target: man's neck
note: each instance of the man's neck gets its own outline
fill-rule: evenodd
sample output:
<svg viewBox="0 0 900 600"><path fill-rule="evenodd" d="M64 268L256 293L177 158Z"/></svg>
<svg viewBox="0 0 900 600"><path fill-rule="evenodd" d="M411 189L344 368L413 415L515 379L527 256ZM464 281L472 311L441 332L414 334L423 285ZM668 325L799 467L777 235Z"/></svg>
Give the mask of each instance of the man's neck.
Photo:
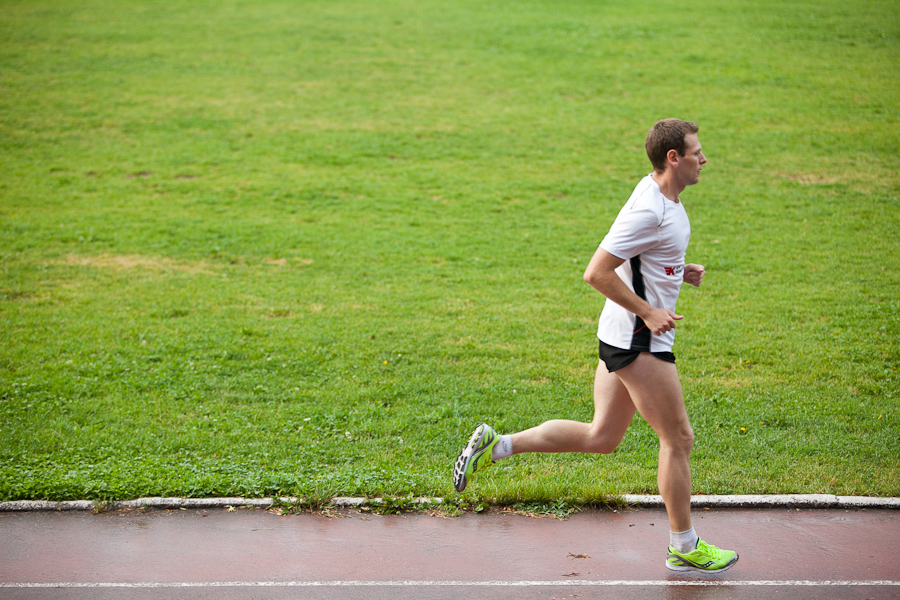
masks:
<svg viewBox="0 0 900 600"><path fill-rule="evenodd" d="M668 199L676 203L680 202L679 197L680 193L683 191L685 186L681 185L674 181L670 175L670 171L667 170L662 172L656 171L652 172L652 177L659 187L662 194Z"/></svg>

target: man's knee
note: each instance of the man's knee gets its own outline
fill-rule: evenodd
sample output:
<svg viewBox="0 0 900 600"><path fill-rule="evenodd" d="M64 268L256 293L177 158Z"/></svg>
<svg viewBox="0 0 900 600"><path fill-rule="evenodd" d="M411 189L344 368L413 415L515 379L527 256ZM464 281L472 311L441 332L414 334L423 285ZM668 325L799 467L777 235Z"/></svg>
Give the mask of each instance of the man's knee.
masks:
<svg viewBox="0 0 900 600"><path fill-rule="evenodd" d="M608 432L598 427L591 427L588 440L589 452L603 454L612 454L621 442L623 437L622 435L612 435Z"/></svg>
<svg viewBox="0 0 900 600"><path fill-rule="evenodd" d="M694 444L695 440L693 429L688 425L684 433L682 442L684 447L686 451L690 452Z"/></svg>
<svg viewBox="0 0 900 600"><path fill-rule="evenodd" d="M672 451L680 453L690 454L695 440L693 430L689 424L686 424L668 433L663 440L661 436L661 444L669 447Z"/></svg>

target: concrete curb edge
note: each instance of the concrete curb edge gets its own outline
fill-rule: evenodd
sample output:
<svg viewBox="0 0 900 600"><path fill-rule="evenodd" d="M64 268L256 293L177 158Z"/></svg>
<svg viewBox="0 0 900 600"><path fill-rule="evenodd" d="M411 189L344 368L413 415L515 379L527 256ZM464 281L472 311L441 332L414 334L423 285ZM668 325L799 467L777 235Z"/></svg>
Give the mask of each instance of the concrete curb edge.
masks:
<svg viewBox="0 0 900 600"><path fill-rule="evenodd" d="M839 496L827 494L790 494L788 495L696 495L691 497L691 506L697 508L815 508L881 508L900 509L900 498L888 498L857 496ZM630 505L663 507L662 497L657 495L625 495L624 500Z"/></svg>
<svg viewBox="0 0 900 600"><path fill-rule="evenodd" d="M246 498L236 497L214 498L181 498L149 497L126 501L105 502L88 500L68 501L43 501L25 500L0 502L0 512L105 510L151 508L172 509L221 509L232 507L268 508L278 503L290 505L296 504L303 499L294 497L272 498ZM824 494L794 494L790 495L702 495L692 496L692 506L696 508L858 508L900 509L900 498L885 498L858 496L839 496ZM639 507L664 507L662 497L658 495L627 495L622 498L626 504ZM363 498L336 497L331 500L330 505L345 508L382 503L382 498L367 499ZM440 504L444 500L440 498L420 498L412 501L416 504Z"/></svg>

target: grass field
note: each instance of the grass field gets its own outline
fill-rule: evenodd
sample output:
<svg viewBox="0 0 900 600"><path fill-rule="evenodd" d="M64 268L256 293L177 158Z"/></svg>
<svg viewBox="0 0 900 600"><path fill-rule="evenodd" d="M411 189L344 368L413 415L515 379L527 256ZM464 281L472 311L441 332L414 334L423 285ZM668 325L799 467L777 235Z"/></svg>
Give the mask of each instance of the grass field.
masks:
<svg viewBox="0 0 900 600"><path fill-rule="evenodd" d="M0 0L0 500L246 495L429 495L455 498L449 475L456 454L479 419L510 432L553 418L590 419L596 324L604 299L581 280L584 267L635 183L650 170L642 143L653 121L670 115L697 121L708 162L701 183L683 193L693 230L688 260L708 267L703 288L683 290L676 353L697 441L693 463L695 493L821 493L900 496L900 16L894 2L586 1L453 2L328 0L112 1ZM638 418L614 455L521 456L499 464L466 489L466 501L601 501L623 493L655 493L657 441Z"/></svg>

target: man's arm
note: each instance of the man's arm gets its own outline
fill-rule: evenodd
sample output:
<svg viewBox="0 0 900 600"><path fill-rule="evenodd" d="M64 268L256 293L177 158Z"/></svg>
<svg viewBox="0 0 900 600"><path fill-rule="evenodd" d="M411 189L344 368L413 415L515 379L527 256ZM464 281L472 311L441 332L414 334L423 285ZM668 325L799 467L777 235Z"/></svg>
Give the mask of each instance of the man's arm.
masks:
<svg viewBox="0 0 900 600"><path fill-rule="evenodd" d="M614 270L625 262L607 251L599 246L588 265L584 274L584 280L607 298L640 317L653 334L660 335L675 328L675 321L684 318L668 310L653 307L647 302L635 294L619 277Z"/></svg>

